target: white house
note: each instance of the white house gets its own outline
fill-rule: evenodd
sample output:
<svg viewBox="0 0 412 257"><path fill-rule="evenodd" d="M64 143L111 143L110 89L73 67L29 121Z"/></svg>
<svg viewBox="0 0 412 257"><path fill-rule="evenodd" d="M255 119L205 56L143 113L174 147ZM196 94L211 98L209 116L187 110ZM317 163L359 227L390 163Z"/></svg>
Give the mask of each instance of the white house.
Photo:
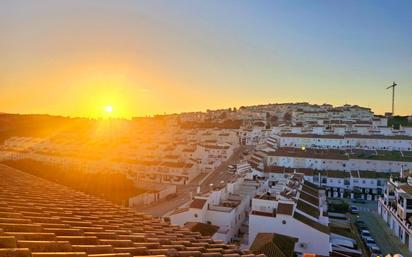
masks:
<svg viewBox="0 0 412 257"><path fill-rule="evenodd" d="M213 190L205 195L197 196L191 201L176 209L171 213L166 215L172 224L179 225L183 225L187 222L197 222L215 225L219 227L218 231L214 234L213 238L217 240L222 240L227 243L236 240L240 240L239 235L242 223L244 222L250 209L251 198L255 195L260 186L259 182L240 177L236 180L222 187L217 187Z"/></svg>
<svg viewBox="0 0 412 257"><path fill-rule="evenodd" d="M410 252L412 252L412 178L408 176L407 181L404 178L403 181L391 179L388 183L384 196L379 199L378 204L378 212L387 225L403 244L407 246Z"/></svg>
<svg viewBox="0 0 412 257"><path fill-rule="evenodd" d="M305 253L311 253L324 256L329 256L332 249L330 241L329 220L324 214L328 207L324 206L325 200L325 196L317 187L310 183L303 181L303 175L297 174L293 174L286 182L282 179L269 181L269 185L273 190L252 199L252 209L249 216L249 244L251 244L259 233L280 233L298 240L295 246L295 252L299 255Z"/></svg>

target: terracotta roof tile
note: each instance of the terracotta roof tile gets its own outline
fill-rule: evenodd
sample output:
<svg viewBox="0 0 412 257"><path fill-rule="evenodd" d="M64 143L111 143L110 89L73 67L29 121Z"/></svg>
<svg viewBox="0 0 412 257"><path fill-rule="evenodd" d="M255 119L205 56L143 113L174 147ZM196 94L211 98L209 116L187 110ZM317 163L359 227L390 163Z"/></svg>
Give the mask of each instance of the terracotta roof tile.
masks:
<svg viewBox="0 0 412 257"><path fill-rule="evenodd" d="M281 203L279 203L278 206L277 210L277 214L292 215L293 211L293 204Z"/></svg>
<svg viewBox="0 0 412 257"><path fill-rule="evenodd" d="M203 209L203 208L207 201L208 200L204 199L195 198L191 203L189 207L192 208L199 209Z"/></svg>

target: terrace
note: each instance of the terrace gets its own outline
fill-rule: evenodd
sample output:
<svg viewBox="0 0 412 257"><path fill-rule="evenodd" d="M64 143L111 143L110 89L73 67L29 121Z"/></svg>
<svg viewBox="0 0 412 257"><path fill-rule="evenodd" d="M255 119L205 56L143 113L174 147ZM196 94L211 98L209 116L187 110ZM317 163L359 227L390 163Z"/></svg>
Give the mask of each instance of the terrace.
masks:
<svg viewBox="0 0 412 257"><path fill-rule="evenodd" d="M304 149L306 150L291 148L280 148L276 151L268 153L271 156L283 156L292 157L309 158L332 159L337 159L346 160L351 158L355 159L359 159L382 160L393 161L412 162L412 151L392 151L370 150L351 149L345 150L336 150Z"/></svg>
<svg viewBox="0 0 412 257"><path fill-rule="evenodd" d="M394 161L412 162L412 152L402 151L365 151L367 150L359 151L360 150L349 153L350 158L361 159L379 160Z"/></svg>

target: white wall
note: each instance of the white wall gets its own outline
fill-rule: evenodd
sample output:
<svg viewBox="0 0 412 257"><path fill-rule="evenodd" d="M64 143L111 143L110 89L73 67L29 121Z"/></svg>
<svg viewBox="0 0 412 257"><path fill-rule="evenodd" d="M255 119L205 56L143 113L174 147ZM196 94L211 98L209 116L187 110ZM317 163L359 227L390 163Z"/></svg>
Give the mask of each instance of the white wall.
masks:
<svg viewBox="0 0 412 257"><path fill-rule="evenodd" d="M329 240L329 235L312 228L297 220L290 216L277 214L276 218L254 215L250 215L249 222L249 246L252 244L257 234L258 233L262 232L283 234L288 236L295 237L299 239L295 246L295 251L303 253L313 253L325 256L329 256L330 245ZM301 243L305 244L306 248L299 247ZM286 220L286 224L281 223Z"/></svg>

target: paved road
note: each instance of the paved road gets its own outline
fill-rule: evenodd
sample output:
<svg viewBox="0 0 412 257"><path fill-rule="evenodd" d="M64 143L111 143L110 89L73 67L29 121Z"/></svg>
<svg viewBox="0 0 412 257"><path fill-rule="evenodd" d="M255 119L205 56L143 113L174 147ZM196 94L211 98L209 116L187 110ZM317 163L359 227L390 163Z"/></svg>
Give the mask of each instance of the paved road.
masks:
<svg viewBox="0 0 412 257"><path fill-rule="evenodd" d="M199 179L195 179L195 182L187 185L177 185L177 196L171 199L162 200L158 204L142 208L138 208L138 210L158 217L162 216L189 201L191 196L196 194L197 188L199 183ZM212 183L216 185L220 183L222 180L226 182L227 180L231 179L234 175L227 172L227 165L238 162L240 160L242 153L245 149L250 149L250 147L240 146L242 147L238 148L230 158L217 167L217 169L204 180L201 185L201 193L204 193L210 190L210 184Z"/></svg>
<svg viewBox="0 0 412 257"><path fill-rule="evenodd" d="M178 185L177 188L176 197L169 199L164 199L162 200L158 203L154 205L151 205L147 207L139 207L138 210L155 216L160 217L170 211L180 206L186 202L190 200L191 192L193 195L196 190L197 186L191 185Z"/></svg>
<svg viewBox="0 0 412 257"><path fill-rule="evenodd" d="M399 239L393 235L386 224L379 216L377 212L377 201L368 201L364 204L350 204L358 207L360 212L359 215L359 219L363 221L367 225L370 232L379 247L384 255L389 254L401 253L404 256L412 256L405 245L401 243Z"/></svg>
<svg viewBox="0 0 412 257"><path fill-rule="evenodd" d="M227 171L227 167L228 165L237 163L241 160L242 152L246 150L247 149L251 149L251 147L243 146L242 146L238 148L230 158L217 167L217 169L202 183L201 188L201 193L209 192L210 188L210 184L218 185L222 182L220 181L226 182L230 180L235 177L235 175L228 172Z"/></svg>

